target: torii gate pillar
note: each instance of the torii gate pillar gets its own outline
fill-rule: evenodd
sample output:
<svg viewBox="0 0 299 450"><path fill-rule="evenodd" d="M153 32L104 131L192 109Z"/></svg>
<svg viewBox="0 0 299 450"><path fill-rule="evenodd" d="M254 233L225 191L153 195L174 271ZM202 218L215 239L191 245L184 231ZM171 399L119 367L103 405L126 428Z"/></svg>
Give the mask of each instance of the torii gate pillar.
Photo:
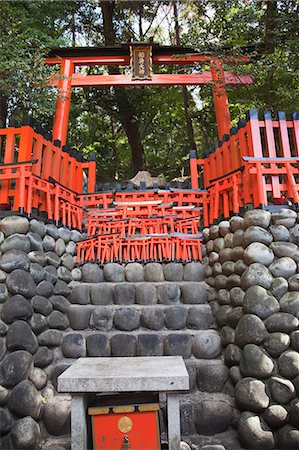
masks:
<svg viewBox="0 0 299 450"><path fill-rule="evenodd" d="M212 77L214 83L213 88L213 95L217 126L218 128L218 137L220 141L224 134L229 134L231 127L231 120L230 116L228 98L227 93L225 87L225 77L223 68L222 63L219 59L215 59L211 61L210 65Z"/></svg>
<svg viewBox="0 0 299 450"><path fill-rule="evenodd" d="M53 127L52 139L60 141L62 146L66 145L67 139L68 126L70 109L71 103L71 78L73 74L74 70L74 63L70 59L62 58L60 77L58 84L58 88L60 96L57 98L56 105L55 115Z"/></svg>

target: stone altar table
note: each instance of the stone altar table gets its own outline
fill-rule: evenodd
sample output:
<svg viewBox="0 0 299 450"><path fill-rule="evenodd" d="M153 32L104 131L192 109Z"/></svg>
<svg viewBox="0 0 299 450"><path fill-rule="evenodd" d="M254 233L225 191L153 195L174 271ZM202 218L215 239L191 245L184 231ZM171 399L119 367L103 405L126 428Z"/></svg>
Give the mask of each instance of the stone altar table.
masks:
<svg viewBox="0 0 299 450"><path fill-rule="evenodd" d="M168 431L169 450L179 450L180 444L180 426L179 391L189 390L189 377L182 356L167 356L163 357L124 357L120 358L88 357L79 359L61 375L58 378L58 392L67 392L72 395L71 416L71 450L87 450L87 403L86 394L90 393L115 394L122 392L149 392L166 393L167 403Z"/></svg>

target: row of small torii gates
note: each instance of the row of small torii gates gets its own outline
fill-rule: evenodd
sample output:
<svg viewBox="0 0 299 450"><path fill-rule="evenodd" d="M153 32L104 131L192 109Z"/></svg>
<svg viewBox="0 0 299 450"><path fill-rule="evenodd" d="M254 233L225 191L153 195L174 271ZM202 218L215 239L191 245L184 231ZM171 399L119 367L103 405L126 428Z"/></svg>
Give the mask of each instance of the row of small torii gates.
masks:
<svg viewBox="0 0 299 450"><path fill-rule="evenodd" d="M63 95L58 98L51 141L34 129L31 118L25 118L22 125L0 129L1 164L0 169L0 208L26 214L42 216L56 223L86 231L89 237L77 244L78 261L95 260L102 264L112 261L126 262L133 261L182 261L201 260L201 227L210 225L220 218L227 218L249 204L255 207L266 206L270 202L279 203L286 199L299 204L299 113L294 113L291 120L287 120L284 113L280 112L274 120L269 112L259 119L257 110L250 110L245 119L240 120L236 128L231 127L225 84L244 84L252 81L250 77L240 77L222 70L222 62L210 56L204 56L181 47L161 47L152 43L131 43L120 47L89 49L57 49L52 51L45 63L61 65L61 77L50 81L57 83ZM202 159L198 159L195 150L190 153L191 189L154 187L103 192L95 192L96 174L96 164L94 160L84 161L81 154L65 146L66 142L72 86L105 86L182 85L212 83L219 141L217 145L204 152ZM212 71L196 74L152 74L152 64L193 64L199 62L209 63ZM82 75L74 72L74 67L86 65L131 65L131 75ZM226 57L223 62L246 63L250 59ZM199 190L199 166L202 166L203 188Z"/></svg>

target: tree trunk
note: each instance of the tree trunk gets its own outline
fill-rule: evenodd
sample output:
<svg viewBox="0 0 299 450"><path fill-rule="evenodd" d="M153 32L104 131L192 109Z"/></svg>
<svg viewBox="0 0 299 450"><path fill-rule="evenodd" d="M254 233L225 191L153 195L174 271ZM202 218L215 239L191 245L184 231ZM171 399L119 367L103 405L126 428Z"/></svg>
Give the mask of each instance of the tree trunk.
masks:
<svg viewBox="0 0 299 450"><path fill-rule="evenodd" d="M187 131L188 138L190 149L197 150L197 146L195 141L194 132L190 110L190 100L188 91L186 86L182 86L182 95L184 107L185 116ZM175 37L176 45L181 45L180 34L180 30L178 16L176 0L173 4L174 17L175 23Z"/></svg>
<svg viewBox="0 0 299 450"><path fill-rule="evenodd" d="M144 167L144 149L141 137L138 117L135 108L130 102L125 90L123 89L115 88L116 95L116 99L121 122L127 136L129 144L131 148L132 163L134 174L143 169ZM116 40L114 27L113 26L113 11L114 13L115 1L101 1L101 5L103 16L104 33L105 45L114 46ZM109 66L109 74L116 74L120 73L118 68ZM122 101L117 101L117 98L121 95L122 97Z"/></svg>
<svg viewBox="0 0 299 450"><path fill-rule="evenodd" d="M8 110L8 99L7 97L0 94L0 127L4 127L6 126Z"/></svg>

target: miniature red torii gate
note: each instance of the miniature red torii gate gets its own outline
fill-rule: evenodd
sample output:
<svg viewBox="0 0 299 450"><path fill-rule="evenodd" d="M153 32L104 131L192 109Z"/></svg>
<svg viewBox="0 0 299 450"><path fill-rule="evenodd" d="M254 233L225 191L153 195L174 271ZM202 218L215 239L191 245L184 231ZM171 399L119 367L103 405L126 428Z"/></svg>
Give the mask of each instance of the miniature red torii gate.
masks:
<svg viewBox="0 0 299 450"><path fill-rule="evenodd" d="M53 140L59 140L62 146L66 144L71 100L71 93L72 87L107 87L116 86L120 87L137 86L168 86L177 85L182 86L211 84L213 88L213 95L219 139L225 134L229 134L231 124L227 93L224 85L242 85L252 83L252 77L236 75L223 69L222 63L239 64L245 64L249 62L249 56L234 57L226 55L220 59L212 55L203 55L189 48L178 46L161 46L152 42L138 42L112 47L80 48L62 48L52 49L45 62L49 65L61 64L60 79L57 79L57 75L52 77L51 83L58 86L61 96L57 99L53 130ZM152 65L193 65L197 63L208 64L211 70L193 74L152 74ZM84 75L80 73L75 73L75 68L81 66L131 66L132 75L121 74L117 75Z"/></svg>

